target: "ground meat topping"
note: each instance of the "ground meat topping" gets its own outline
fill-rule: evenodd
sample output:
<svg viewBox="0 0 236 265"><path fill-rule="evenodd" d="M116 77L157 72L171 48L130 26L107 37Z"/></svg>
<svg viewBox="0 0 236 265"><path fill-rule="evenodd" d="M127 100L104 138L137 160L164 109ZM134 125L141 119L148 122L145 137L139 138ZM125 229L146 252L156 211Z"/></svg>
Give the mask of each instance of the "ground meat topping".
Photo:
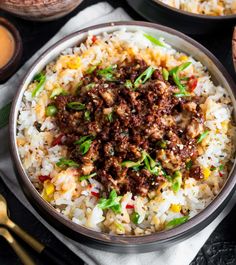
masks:
<svg viewBox="0 0 236 265"><path fill-rule="evenodd" d="M114 188L120 195L130 191L134 194L145 196L149 191L157 188L171 176L178 170L184 173L187 161L194 161L198 155L197 146L197 139L204 130L203 125L203 116L200 111L198 99L194 97L183 98L174 96L178 89L172 80L165 81L161 72L157 69L153 72L150 78L136 87L134 85L137 79L148 67L144 61L136 60L132 62L126 62L118 66L112 66L108 69L96 69L92 73L85 75L75 95L58 95L51 104L57 106L56 122L61 132L65 137L64 143L68 148L71 159L89 172L96 172L95 179L102 183L108 193ZM187 175L191 174L199 180L202 176L201 171L195 166Z"/></svg>

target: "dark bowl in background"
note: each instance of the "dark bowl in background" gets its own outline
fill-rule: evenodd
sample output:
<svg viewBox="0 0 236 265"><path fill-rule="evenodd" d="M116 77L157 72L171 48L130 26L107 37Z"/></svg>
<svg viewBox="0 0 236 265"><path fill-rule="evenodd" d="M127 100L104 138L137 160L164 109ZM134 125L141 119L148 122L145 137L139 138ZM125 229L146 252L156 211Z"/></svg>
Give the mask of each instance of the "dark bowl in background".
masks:
<svg viewBox="0 0 236 265"><path fill-rule="evenodd" d="M220 30L224 30L230 28L234 26L236 22L236 14L223 16L217 16L201 15L188 12L174 8L163 3L159 1L155 2L152 0L127 0L128 4L137 12L142 16L148 20L152 22L159 23L164 25L178 30L190 35L209 34L219 33Z"/></svg>
<svg viewBox="0 0 236 265"><path fill-rule="evenodd" d="M94 231L74 223L67 219L42 198L29 179L20 159L16 142L17 120L22 97L25 90L37 72L41 71L47 64L60 54L65 48L77 45L85 39L89 31L96 35L105 32L111 32L125 27L130 31L139 29L155 36L162 36L178 50L183 50L187 53L191 54L194 58L203 62L209 70L215 83L221 84L228 90L232 100L234 108L234 118L236 107L236 96L235 85L228 73L222 65L210 52L197 42L183 34L172 29L159 25L146 22L115 22L93 26L71 34L61 40L52 46L37 59L23 78L12 105L11 114L9 123L10 143L11 155L13 160L20 185L29 201L41 215L48 222L62 233L77 241L99 249L115 252L127 253L134 252L148 252L167 247L191 236L197 233L209 224L221 212L232 195L236 184L236 169L234 165L224 186L221 191L216 197L205 209L185 223L172 229L143 236L133 236L111 235L106 233Z"/></svg>
<svg viewBox="0 0 236 265"><path fill-rule="evenodd" d="M0 69L0 82L2 82L4 81L14 73L17 69L20 63L22 56L23 47L22 46L22 40L19 32L13 24L12 24L6 19L2 17L0 17L0 25L4 26L12 35L15 41L15 50L13 55L6 65L5 65L1 68ZM0 44L1 46L1 42Z"/></svg>

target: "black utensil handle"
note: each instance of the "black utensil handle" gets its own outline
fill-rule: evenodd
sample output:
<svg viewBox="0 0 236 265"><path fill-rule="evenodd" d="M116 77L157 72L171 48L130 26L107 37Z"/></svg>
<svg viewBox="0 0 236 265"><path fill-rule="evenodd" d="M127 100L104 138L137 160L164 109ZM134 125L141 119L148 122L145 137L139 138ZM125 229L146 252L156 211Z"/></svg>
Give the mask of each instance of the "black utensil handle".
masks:
<svg viewBox="0 0 236 265"><path fill-rule="evenodd" d="M64 259L65 258L60 255L62 254L60 254L51 248L47 247L46 246L40 254L40 255L47 263L44 264L57 265L71 265L71 263L70 263Z"/></svg>

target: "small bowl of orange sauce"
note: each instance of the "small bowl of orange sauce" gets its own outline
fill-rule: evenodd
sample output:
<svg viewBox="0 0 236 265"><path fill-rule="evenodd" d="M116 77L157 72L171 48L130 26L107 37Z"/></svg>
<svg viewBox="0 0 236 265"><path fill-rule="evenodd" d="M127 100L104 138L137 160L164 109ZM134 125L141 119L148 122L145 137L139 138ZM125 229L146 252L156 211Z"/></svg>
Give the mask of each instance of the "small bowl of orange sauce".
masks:
<svg viewBox="0 0 236 265"><path fill-rule="evenodd" d="M12 75L16 70L19 65L21 59L22 53L22 41L20 35L18 31L13 24L10 23L7 19L0 17L0 82L2 82Z"/></svg>

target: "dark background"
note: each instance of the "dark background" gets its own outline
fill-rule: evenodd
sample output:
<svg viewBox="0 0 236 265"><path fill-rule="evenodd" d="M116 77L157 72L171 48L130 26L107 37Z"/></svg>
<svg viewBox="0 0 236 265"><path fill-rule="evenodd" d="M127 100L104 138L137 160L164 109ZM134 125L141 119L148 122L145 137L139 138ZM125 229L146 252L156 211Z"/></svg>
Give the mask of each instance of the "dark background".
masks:
<svg viewBox="0 0 236 265"><path fill-rule="evenodd" d="M199 252L190 265L236 265L236 206L214 232ZM79 11L90 5L100 2L96 0L85 0L77 9L65 17L55 21L43 23L22 20L0 11L0 15L9 19L20 31L23 41L23 57L21 63L22 64L27 60L42 46L72 17ZM81 264L75 255L71 252L61 243L43 226L39 222L28 210L23 207L17 199L6 187L0 179L0 191L7 199L11 213L11 218L28 231L44 243L49 245L64 255L73 264L79 265ZM231 46L232 28L223 32L219 32L212 35L204 36L191 36L201 43L213 53L224 65L236 81L236 76L233 68L231 50ZM0 237L0 265L21 265L20 261L4 240ZM130 16L136 20L145 20L128 6L125 0L107 0L114 7L122 6ZM38 263L40 265L44 264L51 265L46 262L40 261L35 253L25 246L30 253ZM177 260L175 265L181 265Z"/></svg>

